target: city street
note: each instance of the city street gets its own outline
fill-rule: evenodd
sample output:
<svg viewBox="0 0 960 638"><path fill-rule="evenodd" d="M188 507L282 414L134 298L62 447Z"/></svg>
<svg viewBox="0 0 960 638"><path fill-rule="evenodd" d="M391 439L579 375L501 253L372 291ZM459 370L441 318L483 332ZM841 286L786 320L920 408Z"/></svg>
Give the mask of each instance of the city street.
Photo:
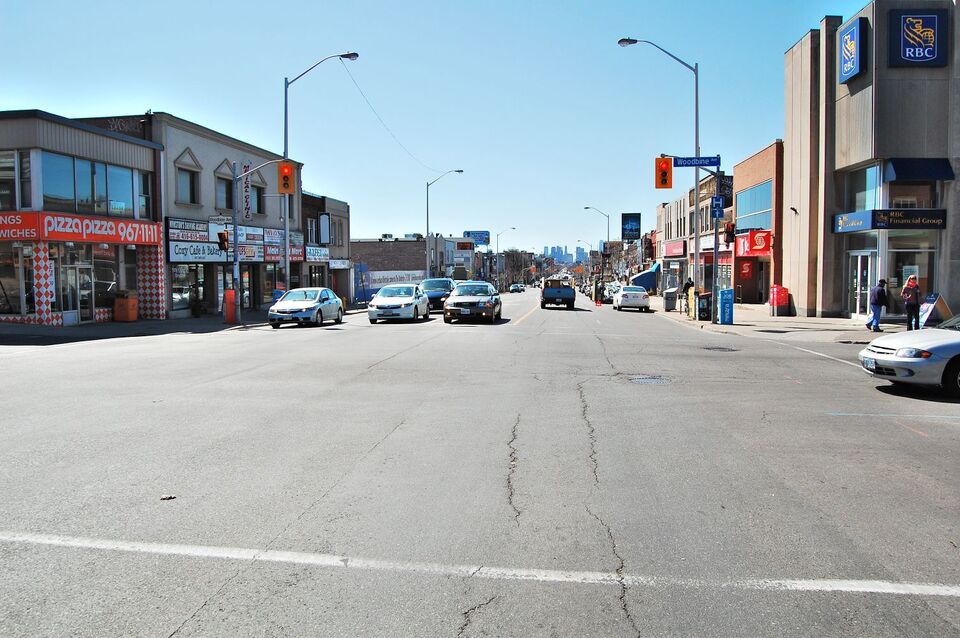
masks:
<svg viewBox="0 0 960 638"><path fill-rule="evenodd" d="M855 364L860 345L757 338L700 331L661 313L617 312L578 296L576 311L539 307L536 288L505 296L501 322L447 325L436 312L428 322L369 325L365 313L351 313L341 325L187 333L51 345L0 346L4 410L0 435L0 633L4 636L957 636L960 630L960 405L932 393L897 390L868 378Z"/></svg>

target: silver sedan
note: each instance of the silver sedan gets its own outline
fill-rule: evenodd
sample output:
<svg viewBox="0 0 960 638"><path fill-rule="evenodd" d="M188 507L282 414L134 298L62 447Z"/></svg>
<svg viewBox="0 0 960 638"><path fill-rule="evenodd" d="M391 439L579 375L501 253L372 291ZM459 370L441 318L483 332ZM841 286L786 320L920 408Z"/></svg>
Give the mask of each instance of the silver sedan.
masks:
<svg viewBox="0 0 960 638"><path fill-rule="evenodd" d="M380 289L368 304L368 318L371 324L375 324L378 320L397 319L417 320L423 318L424 320L429 319L429 300L419 285L413 284L391 284Z"/></svg>
<svg viewBox="0 0 960 638"><path fill-rule="evenodd" d="M859 353L859 360L865 372L878 379L884 379L896 384L909 384L941 387L949 396L960 397L960 315L933 328L885 335L874 340Z"/></svg>

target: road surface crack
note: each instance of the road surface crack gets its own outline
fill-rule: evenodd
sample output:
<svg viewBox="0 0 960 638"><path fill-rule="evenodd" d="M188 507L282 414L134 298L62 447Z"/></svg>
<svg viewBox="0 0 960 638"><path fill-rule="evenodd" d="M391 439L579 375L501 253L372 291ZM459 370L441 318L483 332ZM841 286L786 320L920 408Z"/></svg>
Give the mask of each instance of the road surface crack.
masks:
<svg viewBox="0 0 960 638"><path fill-rule="evenodd" d="M511 432L511 438L507 445L510 451L508 461L508 472L506 482L508 501L510 506L514 512L514 521L519 528L520 523L519 518L521 513L515 502L515 497L514 476L517 464L517 450L514 444L517 438L517 432L520 421L520 416L518 413Z"/></svg>
<svg viewBox="0 0 960 638"><path fill-rule="evenodd" d="M628 607L626 598L628 589L624 580L623 574L625 567L625 562L619 551L616 540L609 525L604 521L585 504L585 509L603 528L610 542L613 554L617 562L616 575L620 590L618 597L622 611L637 636L642 636L638 626Z"/></svg>
<svg viewBox="0 0 960 638"><path fill-rule="evenodd" d="M602 349L602 354L608 365L615 373L619 373L618 369L612 363L607 352L606 346L599 334L593 334L597 340L600 344Z"/></svg>
<svg viewBox="0 0 960 638"><path fill-rule="evenodd" d="M499 596L495 595L488 600L468 609L462 613L463 621L458 630L457 637L460 638L468 628L472 621L472 615L479 610L495 601Z"/></svg>
<svg viewBox="0 0 960 638"><path fill-rule="evenodd" d="M595 429L588 415L588 403L585 394L584 387L584 382L578 382L577 387L581 404L581 416L585 424L588 436L590 449L589 458L591 463L594 482L594 486L599 485L598 463L597 458Z"/></svg>

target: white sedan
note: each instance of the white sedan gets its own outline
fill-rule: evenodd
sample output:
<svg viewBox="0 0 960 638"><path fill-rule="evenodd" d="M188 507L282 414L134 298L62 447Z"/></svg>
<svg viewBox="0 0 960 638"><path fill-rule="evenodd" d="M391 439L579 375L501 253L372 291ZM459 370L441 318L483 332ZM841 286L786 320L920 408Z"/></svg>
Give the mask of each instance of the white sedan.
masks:
<svg viewBox="0 0 960 638"><path fill-rule="evenodd" d="M897 384L923 385L941 388L945 393L953 397L960 397L960 316L956 316L934 328L910 331L886 335L873 340L858 356L865 372L877 379L882 379Z"/></svg>
<svg viewBox="0 0 960 638"><path fill-rule="evenodd" d="M371 324L375 324L379 319L405 319L410 320L429 319L429 299L418 284L391 284L380 289L368 304L368 318Z"/></svg>
<svg viewBox="0 0 960 638"><path fill-rule="evenodd" d="M613 297L613 308L619 311L625 308L636 308L643 312L649 312L650 306L649 295L644 287L638 286L624 286L617 291Z"/></svg>

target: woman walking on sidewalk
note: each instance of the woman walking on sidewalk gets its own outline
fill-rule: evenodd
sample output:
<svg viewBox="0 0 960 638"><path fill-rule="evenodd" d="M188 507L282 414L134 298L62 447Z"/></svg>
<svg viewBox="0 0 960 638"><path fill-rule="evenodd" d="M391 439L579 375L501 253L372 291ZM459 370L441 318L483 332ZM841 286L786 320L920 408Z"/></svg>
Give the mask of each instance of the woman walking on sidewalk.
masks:
<svg viewBox="0 0 960 638"><path fill-rule="evenodd" d="M911 274L907 279L906 283L901 291L901 295L905 306L907 317L907 330L920 330L919 322L920 304L920 291L916 275Z"/></svg>

